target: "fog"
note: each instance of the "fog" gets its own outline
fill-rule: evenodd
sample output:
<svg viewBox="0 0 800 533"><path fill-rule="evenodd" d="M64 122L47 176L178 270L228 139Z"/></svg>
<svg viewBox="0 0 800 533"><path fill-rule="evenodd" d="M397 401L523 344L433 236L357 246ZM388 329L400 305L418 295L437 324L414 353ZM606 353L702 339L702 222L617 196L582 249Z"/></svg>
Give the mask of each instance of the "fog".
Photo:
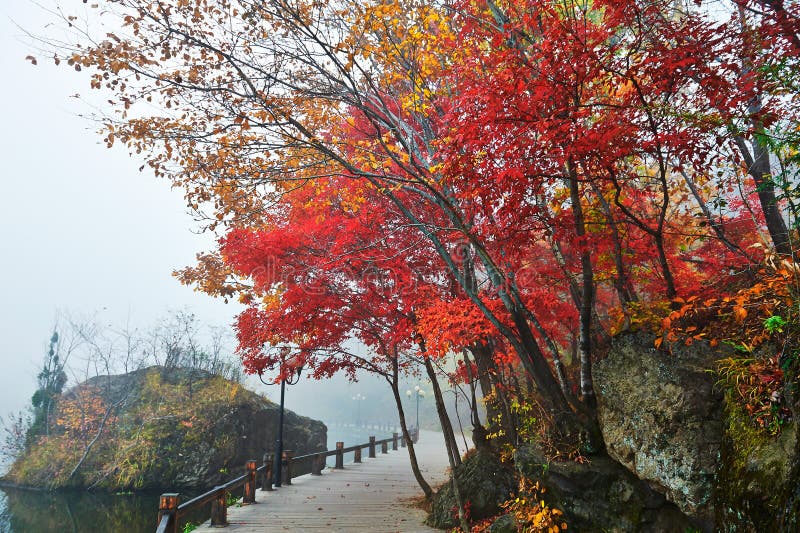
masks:
<svg viewBox="0 0 800 533"><path fill-rule="evenodd" d="M0 416L28 406L57 315L70 314L78 321L91 319L106 327L148 330L172 310L189 310L205 325L229 327L240 307L197 293L179 284L170 274L173 270L193 263L195 253L213 247L213 237L196 233L197 225L187 213L180 191L171 190L168 183L138 169L143 161L130 157L125 149L106 149L91 122L79 116L93 111L85 100L70 96L89 94L87 77L61 67L34 51L20 26L33 32L41 31L49 18L33 3L4 0L0 8L1 64L5 81L0 87L4 126L0 132L0 149L3 165L0 174L0 279L4 280L0 301ZM333 422L396 422L396 409L388 385L380 379L363 375L361 382L352 384L340 376L324 384L303 378L299 384L287 389L286 406L299 413ZM279 387L265 385L251 377L248 386L277 400ZM401 390L420 384L425 389L425 383L410 378ZM28 54L37 55L37 66L24 59ZM434 417L422 403L423 420ZM408 415L413 422L415 406L412 401Z"/></svg>
<svg viewBox="0 0 800 533"><path fill-rule="evenodd" d="M171 309L190 309L206 324L229 325L238 309L183 287L171 276L172 270L192 263L196 252L214 246L212 237L193 233L197 226L186 212L180 191L171 191L168 183L138 169L142 162L128 156L124 149L107 150L94 130L94 124L78 115L92 112L87 103L69 95L88 92L88 79L66 68L58 68L42 56L35 67L24 59L33 52L18 25L35 32L42 29L47 18L32 2L3 0L0 10L0 37L3 46L0 61L4 82L0 86L3 122L0 138L2 165L0 172L0 277L4 284L0 299L0 415L24 407L34 391L36 368L41 363L57 312L96 317L103 323L148 328Z"/></svg>

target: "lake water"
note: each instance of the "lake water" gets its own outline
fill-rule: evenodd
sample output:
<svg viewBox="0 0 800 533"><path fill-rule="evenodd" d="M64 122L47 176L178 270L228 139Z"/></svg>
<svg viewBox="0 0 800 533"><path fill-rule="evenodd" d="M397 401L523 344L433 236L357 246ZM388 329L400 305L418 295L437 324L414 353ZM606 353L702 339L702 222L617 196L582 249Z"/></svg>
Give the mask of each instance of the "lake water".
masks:
<svg viewBox="0 0 800 533"><path fill-rule="evenodd" d="M0 488L0 533L92 533L101 532L152 533L156 529L158 494L96 494L85 492L72 492L56 493ZM367 442L369 436L374 435L378 439L390 437L395 428L384 429L331 425L328 429L328 449L333 449L337 441L344 442L345 447ZM208 519L208 509L187 518L194 522L200 522ZM345 463L352 462L352 454L346 454ZM328 465L334 464L331 456Z"/></svg>

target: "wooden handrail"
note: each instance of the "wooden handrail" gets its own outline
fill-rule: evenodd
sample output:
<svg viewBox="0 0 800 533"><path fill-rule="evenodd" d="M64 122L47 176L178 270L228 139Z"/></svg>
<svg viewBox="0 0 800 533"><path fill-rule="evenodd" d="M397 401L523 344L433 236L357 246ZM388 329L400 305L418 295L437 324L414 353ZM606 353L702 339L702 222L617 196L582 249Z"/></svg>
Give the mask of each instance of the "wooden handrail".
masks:
<svg viewBox="0 0 800 533"><path fill-rule="evenodd" d="M157 533L178 533L178 521L191 511L201 506L212 503L211 525L217 527L227 527L227 497L230 492L240 487L244 487L243 504L256 503L255 496L259 473L265 476L262 486L262 491L272 490L271 483L266 477L271 475L271 455L265 455L266 463L256 468L256 460L248 460L245 465L245 474L233 479L183 503L179 502L181 496L177 493L165 493L161 495L159 501ZM289 451L284 456L287 468L286 484L291 484L292 471L291 464L303 461L312 460L311 474L318 476L321 472L321 465L327 457L337 456L337 468L342 468L342 454L358 451L358 462L360 462L360 451L368 447L371 457L375 457L375 447L380 444L382 453L387 453L389 443L392 443L392 450L397 450L398 434L394 432L393 437L377 440L372 435L369 442L348 447L339 446L335 449L293 457ZM418 439L418 429L414 428L409 432L413 443ZM400 436L403 447L406 445L405 438Z"/></svg>
<svg viewBox="0 0 800 533"><path fill-rule="evenodd" d="M170 531L171 521L174 520L172 516L168 515L163 515L160 520L156 533L166 533Z"/></svg>

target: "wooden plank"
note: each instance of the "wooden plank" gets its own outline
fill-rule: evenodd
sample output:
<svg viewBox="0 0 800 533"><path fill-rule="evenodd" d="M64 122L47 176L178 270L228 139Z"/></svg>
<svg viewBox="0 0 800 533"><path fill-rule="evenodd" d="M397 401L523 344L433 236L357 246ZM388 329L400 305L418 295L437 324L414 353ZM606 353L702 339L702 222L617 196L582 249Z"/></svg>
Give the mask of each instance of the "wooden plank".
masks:
<svg viewBox="0 0 800 533"><path fill-rule="evenodd" d="M425 512L411 505L411 500L422 494L411 470L406 447L386 454L379 454L373 459L364 458L362 463L347 463L344 469L325 468L322 476L305 475L294 479L291 486L284 485L272 492L256 491L257 504L228 508L229 526L224 531L244 533L290 531L388 532L433 532L438 531L423 524ZM448 465L444 443L440 433L423 431L415 448L421 471L428 482L433 486L446 482ZM194 531L203 532L219 532L218 528L211 528L207 523Z"/></svg>

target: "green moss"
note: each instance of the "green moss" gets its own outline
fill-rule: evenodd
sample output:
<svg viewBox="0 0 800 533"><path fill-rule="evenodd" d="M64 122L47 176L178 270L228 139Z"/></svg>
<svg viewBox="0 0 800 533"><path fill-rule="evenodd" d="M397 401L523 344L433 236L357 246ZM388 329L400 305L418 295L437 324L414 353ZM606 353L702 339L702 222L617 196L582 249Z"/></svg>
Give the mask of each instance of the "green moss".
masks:
<svg viewBox="0 0 800 533"><path fill-rule="evenodd" d="M725 428L726 436L730 441L730 454L731 467L738 471L742 471L746 468L748 459L753 453L771 441L769 437L753 425L748 415L737 400L733 392L729 390L725 394Z"/></svg>
<svg viewBox="0 0 800 533"><path fill-rule="evenodd" d="M457 469L456 474L462 498L469 507L472 520L478 520L492 516L500 512L500 507L516 490L518 485L513 471L493 454L482 452L468 456ZM452 483L449 481L442 485L434 496L427 522L431 526L442 529L457 527L458 523L455 516L456 502L452 489Z"/></svg>
<svg viewBox="0 0 800 533"><path fill-rule="evenodd" d="M787 504L796 485L792 480L797 479L796 451L797 443L795 423L788 424L779 436L773 437L755 427L747 413L736 400L732 390L725 393L725 423L716 488L717 527L725 531L782 531L788 520L794 520L792 511L787 512Z"/></svg>
<svg viewBox="0 0 800 533"><path fill-rule="evenodd" d="M244 392L240 384L215 376L173 372L169 373L153 368L142 372L136 384L129 384L136 392L126 398L124 408L117 411L108 420L85 461L73 476L72 469L79 463L87 445L97 433L94 428L90 434L77 436L73 430L62 426L55 427L49 437L42 436L12 466L5 479L16 484L55 489L92 486L99 489L126 490L146 488L156 480L173 480L193 470L198 454L211 453L223 463L236 456L236 438L219 427L225 420L234 419L240 411L256 411L263 407L263 400L254 394ZM94 413L96 418L102 415L112 400L102 395L99 389L90 398L103 408Z"/></svg>

